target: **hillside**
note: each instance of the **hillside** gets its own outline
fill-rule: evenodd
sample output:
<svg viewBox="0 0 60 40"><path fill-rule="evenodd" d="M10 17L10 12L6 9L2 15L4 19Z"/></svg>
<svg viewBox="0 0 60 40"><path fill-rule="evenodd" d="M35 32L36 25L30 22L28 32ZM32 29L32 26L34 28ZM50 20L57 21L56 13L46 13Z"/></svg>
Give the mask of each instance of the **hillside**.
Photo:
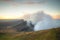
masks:
<svg viewBox="0 0 60 40"><path fill-rule="evenodd" d="M33 31L33 27L34 27L30 22L30 26L27 25L27 21L26 21L22 19L17 20L13 21L11 18L11 20L7 20L3 21L5 20L0 20L1 21L3 22L0 22L0 33L3 32L1 33L10 32L16 32L27 31L25 32L29 31Z"/></svg>
<svg viewBox="0 0 60 40"><path fill-rule="evenodd" d="M27 32L15 33L0 33L0 40L60 40L59 37L60 39L60 28L57 28L55 29L43 30L35 32Z"/></svg>

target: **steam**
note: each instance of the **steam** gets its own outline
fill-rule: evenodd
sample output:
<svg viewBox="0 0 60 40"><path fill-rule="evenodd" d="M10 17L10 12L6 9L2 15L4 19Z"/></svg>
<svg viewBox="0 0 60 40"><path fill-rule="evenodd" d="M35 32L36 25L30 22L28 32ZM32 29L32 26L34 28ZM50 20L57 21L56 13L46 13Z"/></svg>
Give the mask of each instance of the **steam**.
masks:
<svg viewBox="0 0 60 40"><path fill-rule="evenodd" d="M53 19L51 16L46 14L42 11L37 13L36 13L30 16L30 18L28 22L28 25L31 21L34 26L34 31L43 30L54 28L60 27L59 23L60 25L60 20Z"/></svg>
<svg viewBox="0 0 60 40"><path fill-rule="evenodd" d="M31 15L30 16L29 20L27 21L30 22L31 21L33 25L36 25L37 22L41 21L43 16L45 16L44 12L42 11L43 12L38 12Z"/></svg>
<svg viewBox="0 0 60 40"><path fill-rule="evenodd" d="M42 21L40 21L35 25L34 30L35 31L48 29L59 27L58 25L59 24L55 22L58 22L54 20L49 17L44 17ZM57 25L56 26L56 24L57 24Z"/></svg>

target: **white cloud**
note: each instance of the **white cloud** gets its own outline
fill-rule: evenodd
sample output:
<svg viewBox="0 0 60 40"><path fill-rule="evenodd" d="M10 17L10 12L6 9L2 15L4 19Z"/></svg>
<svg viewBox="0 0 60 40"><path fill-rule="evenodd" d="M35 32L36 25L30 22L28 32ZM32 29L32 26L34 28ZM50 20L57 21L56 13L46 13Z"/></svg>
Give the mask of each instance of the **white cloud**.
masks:
<svg viewBox="0 0 60 40"><path fill-rule="evenodd" d="M42 12L39 12L32 15L31 16L27 21L28 21L28 26L31 21L34 26L34 31L42 30L54 28L60 27L59 23L60 25L60 20L54 19L49 15L45 14L42 10Z"/></svg>

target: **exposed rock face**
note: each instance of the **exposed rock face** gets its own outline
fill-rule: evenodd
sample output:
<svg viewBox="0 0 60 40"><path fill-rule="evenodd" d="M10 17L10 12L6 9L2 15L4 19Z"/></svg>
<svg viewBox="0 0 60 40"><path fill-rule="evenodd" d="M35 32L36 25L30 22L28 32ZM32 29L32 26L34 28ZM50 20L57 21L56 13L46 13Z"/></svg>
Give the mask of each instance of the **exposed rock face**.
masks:
<svg viewBox="0 0 60 40"><path fill-rule="evenodd" d="M13 29L17 30L18 32L25 31L33 31L33 27L34 27L31 23L30 26L27 26L27 22L23 20L22 22L21 20L21 23L13 27Z"/></svg>

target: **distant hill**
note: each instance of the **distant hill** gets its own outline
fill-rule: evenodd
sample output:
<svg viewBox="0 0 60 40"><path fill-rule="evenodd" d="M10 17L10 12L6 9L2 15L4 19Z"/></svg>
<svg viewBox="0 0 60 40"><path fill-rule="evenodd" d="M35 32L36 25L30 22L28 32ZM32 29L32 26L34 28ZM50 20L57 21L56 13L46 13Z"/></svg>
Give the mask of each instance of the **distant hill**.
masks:
<svg viewBox="0 0 60 40"><path fill-rule="evenodd" d="M15 25L21 22L21 20L19 20L15 19L17 20L11 19L7 20L9 19L0 19L0 30L8 29L6 28L9 26Z"/></svg>
<svg viewBox="0 0 60 40"><path fill-rule="evenodd" d="M5 22L0 22L0 32L4 33L2 32L6 33L4 32L10 32L8 33L13 32L18 32L25 31L25 32L29 31L33 31L33 27L35 27L31 24L30 26L27 25L27 21L26 21L22 19L13 21L5 20ZM3 19L3 21L4 21L4 20ZM6 22L7 21L9 22Z"/></svg>
<svg viewBox="0 0 60 40"><path fill-rule="evenodd" d="M60 40L60 28L55 28L51 29L38 31L32 32L34 31L30 32L26 32L16 33L0 33L0 40Z"/></svg>

